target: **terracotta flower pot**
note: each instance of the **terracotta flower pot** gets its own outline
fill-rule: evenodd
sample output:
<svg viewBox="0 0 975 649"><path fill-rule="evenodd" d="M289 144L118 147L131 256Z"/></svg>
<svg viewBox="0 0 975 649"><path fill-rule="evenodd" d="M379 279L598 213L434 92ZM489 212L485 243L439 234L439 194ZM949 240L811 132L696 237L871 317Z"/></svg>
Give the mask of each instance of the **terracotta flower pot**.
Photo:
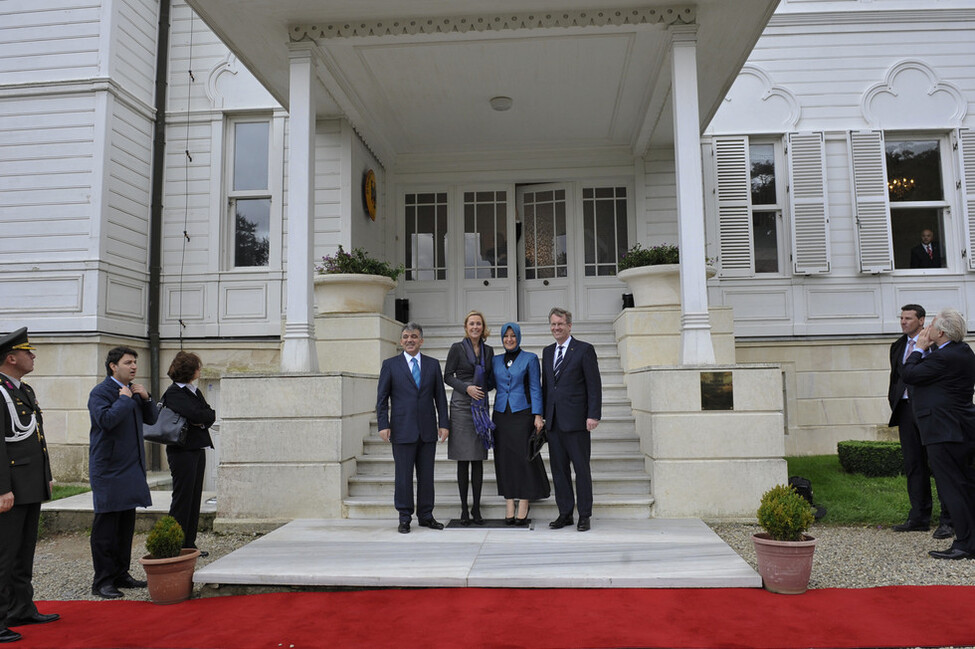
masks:
<svg viewBox="0 0 975 649"><path fill-rule="evenodd" d="M801 541L773 541L765 532L752 535L758 561L758 570L763 580L764 587L771 592L783 594L801 594L807 590L812 568L816 539L805 535Z"/></svg>
<svg viewBox="0 0 975 649"><path fill-rule="evenodd" d="M200 555L200 550L183 548L179 556L161 559L152 559L149 554L139 559L146 573L150 597L153 602L159 604L172 604L181 602L189 599L192 593L193 585L192 579L197 559Z"/></svg>
<svg viewBox="0 0 975 649"><path fill-rule="evenodd" d="M386 276L362 274L319 274L314 277L315 300L318 313L382 313L386 294L396 286L396 281Z"/></svg>

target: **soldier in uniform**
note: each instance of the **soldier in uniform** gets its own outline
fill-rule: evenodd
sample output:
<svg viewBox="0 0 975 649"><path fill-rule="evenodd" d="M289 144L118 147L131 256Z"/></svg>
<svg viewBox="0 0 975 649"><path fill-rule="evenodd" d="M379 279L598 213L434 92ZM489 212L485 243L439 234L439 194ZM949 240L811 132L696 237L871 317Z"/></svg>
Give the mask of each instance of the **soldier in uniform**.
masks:
<svg viewBox="0 0 975 649"><path fill-rule="evenodd" d="M32 388L20 379L34 369L34 349L29 343L26 327L0 338L0 419L3 441L0 445L0 644L21 639L22 635L9 627L51 622L59 618L59 614L40 614L33 601L32 570L42 500L50 500L52 478L47 448L43 433L42 413Z"/></svg>

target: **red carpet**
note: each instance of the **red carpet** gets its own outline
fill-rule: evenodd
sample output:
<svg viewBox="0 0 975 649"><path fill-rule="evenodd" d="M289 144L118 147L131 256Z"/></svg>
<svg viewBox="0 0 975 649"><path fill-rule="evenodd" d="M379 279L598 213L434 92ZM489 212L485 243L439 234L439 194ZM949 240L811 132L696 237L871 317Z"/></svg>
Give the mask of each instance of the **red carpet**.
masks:
<svg viewBox="0 0 975 649"><path fill-rule="evenodd" d="M40 602L40 611L61 613L61 621L45 625L19 627L25 638L10 647L57 649L304 649L324 647L386 647L430 649L480 647L512 648L725 647L772 648L922 647L975 645L975 587L902 586L867 589L821 589L798 596L774 595L760 589L600 589L578 590L518 589L434 589L272 594L198 599L167 607L141 602Z"/></svg>

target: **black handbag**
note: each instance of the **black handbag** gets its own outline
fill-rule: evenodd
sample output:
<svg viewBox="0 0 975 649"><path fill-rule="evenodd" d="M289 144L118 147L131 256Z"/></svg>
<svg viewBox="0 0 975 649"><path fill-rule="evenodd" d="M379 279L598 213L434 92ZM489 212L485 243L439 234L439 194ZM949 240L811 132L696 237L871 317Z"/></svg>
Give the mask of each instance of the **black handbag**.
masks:
<svg viewBox="0 0 975 649"><path fill-rule="evenodd" d="M167 445L184 445L187 437L188 425L186 418L160 403L158 407L158 418L154 424L143 424L143 436L146 441Z"/></svg>
<svg viewBox="0 0 975 649"><path fill-rule="evenodd" d="M528 443L528 459L531 463L536 457L538 457L543 447L547 442L547 436L546 429L542 428L540 431L534 432L529 436Z"/></svg>

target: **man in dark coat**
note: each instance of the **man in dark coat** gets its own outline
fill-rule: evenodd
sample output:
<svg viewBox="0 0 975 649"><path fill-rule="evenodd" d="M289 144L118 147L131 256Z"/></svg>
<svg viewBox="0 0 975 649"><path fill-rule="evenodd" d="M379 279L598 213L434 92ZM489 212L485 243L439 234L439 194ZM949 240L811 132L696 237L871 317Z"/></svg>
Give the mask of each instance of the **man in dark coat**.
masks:
<svg viewBox="0 0 975 649"><path fill-rule="evenodd" d="M409 533L414 508L413 485L414 469L416 474L416 512L419 526L441 531L444 526L433 517L434 501L434 473L436 444L447 439L450 427L445 388L439 361L432 357L418 353L423 342L422 327L414 322L409 322L402 329L400 342L404 352L382 362L377 391L377 414L379 433L383 440L392 443L395 477L394 490L394 504L399 514L398 532Z"/></svg>
<svg viewBox="0 0 975 649"><path fill-rule="evenodd" d="M948 308L941 311L928 328L922 330L917 342L918 350L911 353L902 369L902 377L908 385L921 440L925 446L939 493L950 508L955 531L955 540L947 550L933 550L928 553L936 559L975 559L975 468L971 465L975 455L975 406L972 401L975 390L975 352L962 340L966 331L966 321L958 311Z"/></svg>
<svg viewBox="0 0 975 649"><path fill-rule="evenodd" d="M118 589L145 587L147 582L134 579L128 572L131 561L131 548L135 525L135 508L151 506L151 498L146 478L146 461L142 429L143 423L154 424L158 415L157 407L144 386L133 382L137 369L137 352L127 347L116 347L109 351L105 362L107 378L90 392L88 406L91 422L89 460L90 477L95 511L90 540L94 569L93 594L108 599L123 597Z"/></svg>
<svg viewBox="0 0 975 649"><path fill-rule="evenodd" d="M573 524L573 508L578 508L579 518L577 529L584 532L590 530L593 498L590 462L591 454L591 432L596 429L601 418L601 381L596 353L592 345L571 337L572 313L557 307L551 310L549 315L550 329L556 342L543 349L542 375L545 420L548 433L551 466L559 515L549 526L555 530ZM575 472L576 492L573 496L571 470Z"/></svg>
<svg viewBox="0 0 975 649"><path fill-rule="evenodd" d="M33 370L35 355L29 342L26 327L21 329L0 338L0 456L0 643L13 642L23 637L9 627L51 622L59 618L59 614L40 614L33 601L32 570L42 501L50 500L52 476L43 428L42 413L32 388L20 379Z"/></svg>
<svg viewBox="0 0 975 649"><path fill-rule="evenodd" d="M901 368L916 347L918 337L924 326L926 313L922 305L908 304L901 308L900 323L903 333L890 347L890 374L888 397L891 410L889 426L897 426L902 450L910 507L906 521L892 526L894 532L929 531L932 513L932 502L931 475L927 454L916 426L914 412L907 388L901 375ZM933 536L938 539L950 538L954 533L949 512L943 498L939 497L941 508L939 524Z"/></svg>

